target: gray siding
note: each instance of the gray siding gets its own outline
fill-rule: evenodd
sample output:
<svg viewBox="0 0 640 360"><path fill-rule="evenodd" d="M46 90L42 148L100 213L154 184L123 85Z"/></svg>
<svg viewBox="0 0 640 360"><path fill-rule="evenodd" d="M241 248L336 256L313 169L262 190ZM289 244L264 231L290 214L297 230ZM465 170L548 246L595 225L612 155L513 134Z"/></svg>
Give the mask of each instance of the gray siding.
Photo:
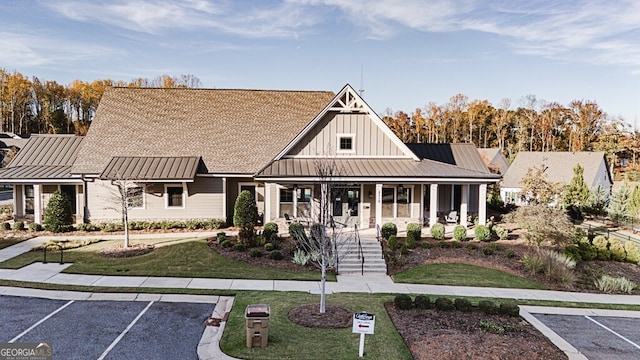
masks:
<svg viewBox="0 0 640 360"><path fill-rule="evenodd" d="M290 151L288 155L295 156L315 156L321 154L334 153L338 152L338 156L345 156L362 157L373 156L377 157L384 156L389 156L396 157L405 155L401 149L393 143L392 139L377 126L368 115L362 114L343 114L330 112L319 122L315 128ZM338 134L354 134L354 152L350 153L342 153L338 151Z"/></svg>
<svg viewBox="0 0 640 360"><path fill-rule="evenodd" d="M156 183L147 185L144 195L144 208L129 210L129 216L131 220L178 220L223 218L223 202L222 179L214 178L196 177L194 182L187 184L184 200L184 208L166 208L165 184ZM108 181L97 180L87 184L87 191L89 198L88 215L92 223L120 221L120 211L114 197L116 195L114 186Z"/></svg>

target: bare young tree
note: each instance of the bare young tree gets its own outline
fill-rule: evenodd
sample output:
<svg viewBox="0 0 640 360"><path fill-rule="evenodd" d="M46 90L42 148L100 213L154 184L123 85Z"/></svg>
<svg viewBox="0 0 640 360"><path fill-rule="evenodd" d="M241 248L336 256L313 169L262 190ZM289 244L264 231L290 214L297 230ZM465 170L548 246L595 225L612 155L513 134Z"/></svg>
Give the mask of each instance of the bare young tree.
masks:
<svg viewBox="0 0 640 360"><path fill-rule="evenodd" d="M110 183L112 186L109 187L110 192L109 201L110 206L106 207L121 213L125 233L124 246L125 248L130 246L129 237L129 210L137 207L141 207L142 195L145 190L145 186L135 181L116 176L116 179L112 179Z"/></svg>
<svg viewBox="0 0 640 360"><path fill-rule="evenodd" d="M331 197L334 182L340 175L340 170L334 157L319 157L314 160L314 166L320 191L317 197L319 201L319 213L316 219L303 219L303 223L310 224L306 230L304 226L292 226L292 234L301 250L307 254L308 260L321 270L321 286L320 313L326 313L326 275L328 271L336 269L342 255L346 254L346 248L352 243L353 233L349 233L343 228L337 228L331 216Z"/></svg>

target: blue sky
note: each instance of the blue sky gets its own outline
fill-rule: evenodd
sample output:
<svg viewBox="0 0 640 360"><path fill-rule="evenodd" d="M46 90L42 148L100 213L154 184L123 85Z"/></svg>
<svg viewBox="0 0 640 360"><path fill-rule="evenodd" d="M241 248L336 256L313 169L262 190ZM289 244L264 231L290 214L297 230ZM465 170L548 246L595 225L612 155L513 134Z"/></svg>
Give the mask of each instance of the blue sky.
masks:
<svg viewBox="0 0 640 360"><path fill-rule="evenodd" d="M364 99L380 114L388 108L410 112L431 102L444 105L454 94L463 93L471 99L487 99L497 108L502 98L509 98L513 107L520 105L525 95L534 94L539 100L559 102L564 105L575 99L594 100L611 116L622 116L628 124L640 126L640 2L635 0L598 1L436 0L429 1L407 0L317 0L253 1L201 0L86 0L1 0L0 5L0 68L66 84L75 79L87 81L106 78L128 81L137 77L189 74L197 76L206 88L233 88L327 90L338 92L347 82L357 89L364 85Z"/></svg>

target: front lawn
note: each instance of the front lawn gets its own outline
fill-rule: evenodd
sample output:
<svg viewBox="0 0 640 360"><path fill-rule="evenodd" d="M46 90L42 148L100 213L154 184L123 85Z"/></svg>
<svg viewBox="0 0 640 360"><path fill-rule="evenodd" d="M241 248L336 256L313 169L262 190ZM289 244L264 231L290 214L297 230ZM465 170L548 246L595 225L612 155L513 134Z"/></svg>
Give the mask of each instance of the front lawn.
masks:
<svg viewBox="0 0 640 360"><path fill-rule="evenodd" d="M283 270L253 265L223 257L210 248L204 239L200 239L166 246L158 246L150 253L134 257L124 258L108 258L98 255L97 251L109 245L120 244L121 240L106 241L75 249L64 250L64 261L74 264L63 272L68 273L110 275L153 276L214 278L284 280L320 280L320 272ZM9 268L16 269L35 262L42 261L43 257L42 251L32 251L0 263L0 268ZM56 262L60 255L56 250L48 253L48 260ZM328 279L335 282L335 275L329 274Z"/></svg>
<svg viewBox="0 0 640 360"><path fill-rule="evenodd" d="M426 284L460 286L490 287L507 288L538 289L548 289L543 285L528 279L501 271L483 267L460 263L438 263L436 264L428 264L417 266L397 274L393 275L394 282L403 283Z"/></svg>
<svg viewBox="0 0 640 360"><path fill-rule="evenodd" d="M221 349L230 356L247 359L331 359L358 359L359 334L352 334L352 328L331 329L309 328L292 323L287 316L290 310L304 304L319 304L319 295L293 292L286 293L278 292L241 292L236 297L221 342ZM376 314L374 335L365 335L365 358L374 359L413 359L385 310L384 303L393 301L393 295L367 294L341 294L328 295L327 304L341 306L356 312L365 311ZM271 310L268 333L268 347L248 349L246 345L246 327L244 313L248 304L268 304Z"/></svg>

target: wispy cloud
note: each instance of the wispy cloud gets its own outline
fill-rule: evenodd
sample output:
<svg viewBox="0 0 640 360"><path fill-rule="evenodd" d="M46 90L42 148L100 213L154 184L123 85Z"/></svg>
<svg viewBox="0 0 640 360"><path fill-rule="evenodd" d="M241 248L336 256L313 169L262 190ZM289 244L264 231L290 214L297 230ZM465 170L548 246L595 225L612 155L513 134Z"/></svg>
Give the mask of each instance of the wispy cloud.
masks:
<svg viewBox="0 0 640 360"><path fill-rule="evenodd" d="M18 67L35 67L44 65L78 61L101 58L108 54L113 55L118 53L117 50L107 47L84 43L74 43L38 34L29 33L24 31L12 32L6 31L0 32L0 63Z"/></svg>

